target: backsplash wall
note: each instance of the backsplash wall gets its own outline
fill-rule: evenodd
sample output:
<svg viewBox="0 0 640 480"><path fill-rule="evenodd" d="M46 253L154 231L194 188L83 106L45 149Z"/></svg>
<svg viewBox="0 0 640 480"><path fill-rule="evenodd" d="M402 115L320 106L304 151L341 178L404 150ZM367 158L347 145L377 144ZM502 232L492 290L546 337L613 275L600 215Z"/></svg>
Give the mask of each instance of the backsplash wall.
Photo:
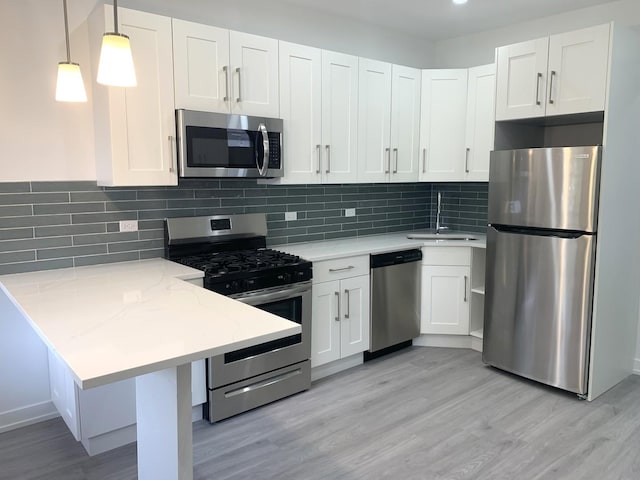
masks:
<svg viewBox="0 0 640 480"><path fill-rule="evenodd" d="M97 186L95 182L28 182L0 183L0 274L14 273L142 259L163 256L163 221L165 217L263 212L267 214L270 245L376 234L435 227L436 191L443 191L443 225L453 229L483 232L486 225L486 184L436 184L420 183L396 184L294 185L258 185L256 180L225 179L221 180L181 180L178 187L105 188ZM119 220L139 220L139 232L119 232ZM284 221L285 211L297 211L298 221ZM356 208L356 217L344 217L345 208Z"/></svg>

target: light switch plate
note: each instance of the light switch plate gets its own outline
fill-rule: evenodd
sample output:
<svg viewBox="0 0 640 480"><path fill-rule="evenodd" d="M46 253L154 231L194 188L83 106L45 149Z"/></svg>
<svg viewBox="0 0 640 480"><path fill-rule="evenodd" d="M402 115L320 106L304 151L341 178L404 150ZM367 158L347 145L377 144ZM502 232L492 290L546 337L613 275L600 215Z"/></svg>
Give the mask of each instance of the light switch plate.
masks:
<svg viewBox="0 0 640 480"><path fill-rule="evenodd" d="M293 221L297 220L297 212L285 212L285 220L288 221Z"/></svg>
<svg viewBox="0 0 640 480"><path fill-rule="evenodd" d="M138 231L138 221L136 220L124 220L119 222L119 231L122 232L133 232Z"/></svg>
<svg viewBox="0 0 640 480"><path fill-rule="evenodd" d="M354 208L348 208L346 209L345 210L345 217L354 217L356 214L356 209Z"/></svg>

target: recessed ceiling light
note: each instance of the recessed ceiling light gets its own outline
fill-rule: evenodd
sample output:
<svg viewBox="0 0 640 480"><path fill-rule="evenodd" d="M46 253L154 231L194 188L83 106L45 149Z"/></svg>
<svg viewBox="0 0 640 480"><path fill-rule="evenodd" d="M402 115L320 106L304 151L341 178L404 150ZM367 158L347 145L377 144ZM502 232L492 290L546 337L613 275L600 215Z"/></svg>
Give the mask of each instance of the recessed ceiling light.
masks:
<svg viewBox="0 0 640 480"><path fill-rule="evenodd" d="M454 4L459 5L466 4L467 2L467 0L452 0Z"/></svg>

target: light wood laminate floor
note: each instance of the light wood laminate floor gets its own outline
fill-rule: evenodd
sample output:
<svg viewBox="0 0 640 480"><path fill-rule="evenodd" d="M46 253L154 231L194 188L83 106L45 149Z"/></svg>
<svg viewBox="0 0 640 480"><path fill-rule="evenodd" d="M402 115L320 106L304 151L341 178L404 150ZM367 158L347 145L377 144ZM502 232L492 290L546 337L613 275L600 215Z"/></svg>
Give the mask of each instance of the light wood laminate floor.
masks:
<svg viewBox="0 0 640 480"><path fill-rule="evenodd" d="M203 421L194 424L194 479L494 479L592 479L597 480L640 479L640 376L632 376L594 402L580 401L574 396L483 366L479 352L463 350L414 347L314 383L311 390L212 426ZM136 457L134 444L94 457L88 457L59 418L0 435L0 479L95 480L136 478Z"/></svg>

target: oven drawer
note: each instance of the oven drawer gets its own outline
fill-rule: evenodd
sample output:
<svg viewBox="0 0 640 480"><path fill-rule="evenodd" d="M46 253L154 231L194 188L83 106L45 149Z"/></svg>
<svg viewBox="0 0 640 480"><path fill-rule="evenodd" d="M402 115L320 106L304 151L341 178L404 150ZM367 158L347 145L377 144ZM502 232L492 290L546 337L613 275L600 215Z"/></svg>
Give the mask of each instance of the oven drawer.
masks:
<svg viewBox="0 0 640 480"><path fill-rule="evenodd" d="M313 283L320 283L328 281L336 280L369 274L369 255L358 256L315 262L313 264Z"/></svg>
<svg viewBox="0 0 640 480"><path fill-rule="evenodd" d="M213 390L208 391L208 403L205 410L205 414L210 422L215 422L305 390L310 389L310 360L302 362L237 383Z"/></svg>

